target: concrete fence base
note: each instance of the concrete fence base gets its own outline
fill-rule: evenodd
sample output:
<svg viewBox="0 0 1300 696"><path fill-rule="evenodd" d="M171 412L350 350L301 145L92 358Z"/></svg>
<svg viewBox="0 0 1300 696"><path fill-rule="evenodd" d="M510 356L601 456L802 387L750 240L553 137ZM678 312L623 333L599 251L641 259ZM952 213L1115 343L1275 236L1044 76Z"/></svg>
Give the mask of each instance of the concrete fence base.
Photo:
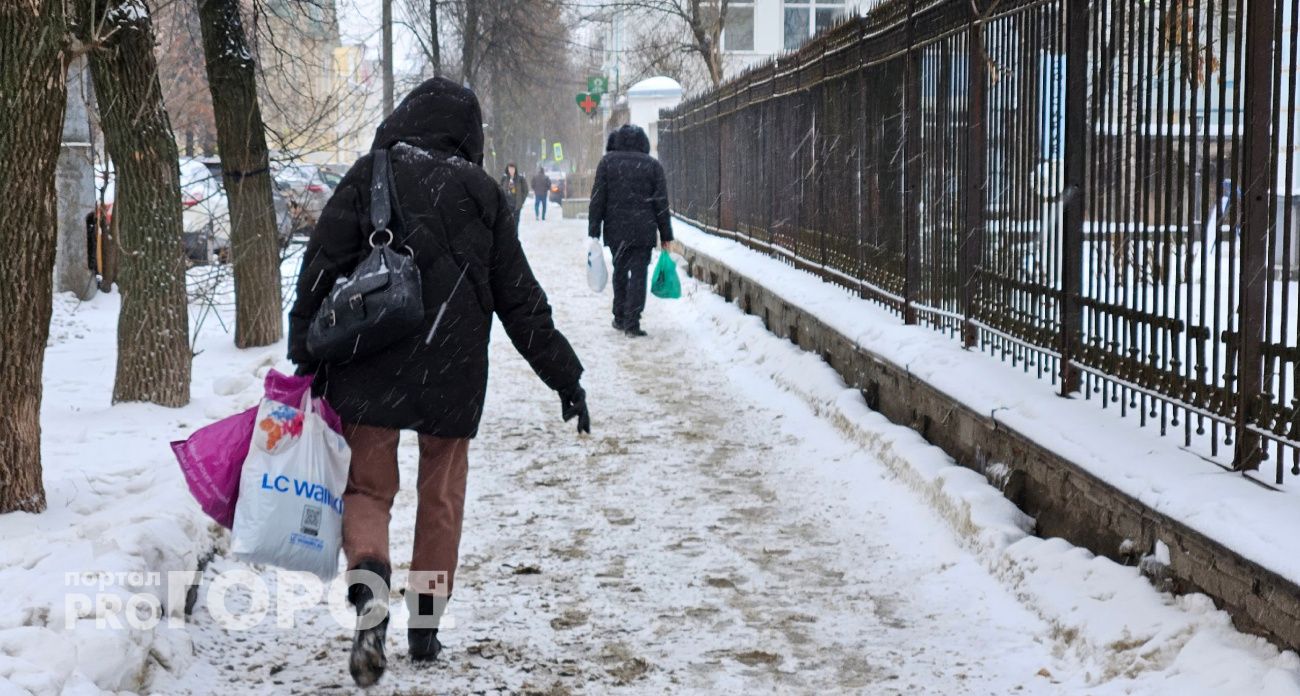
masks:
<svg viewBox="0 0 1300 696"><path fill-rule="evenodd" d="M564 198L560 204L563 214L566 219L583 219L587 218L590 201L586 198Z"/></svg>
<svg viewBox="0 0 1300 696"><path fill-rule="evenodd" d="M985 414L975 412L950 395L911 375L906 369L860 345L784 299L778 292L732 269L723 261L689 247L685 249L689 273L729 301L736 301L745 312L762 318L768 330L823 358L852 387L860 390L869 406L893 422L910 427L966 467L987 475L1015 505L1036 519L1038 536L1059 537L1119 562L1135 564L1160 541L1170 548L1170 565L1142 563L1143 570L1160 589L1181 593L1203 592L1231 615L1238 629L1263 636L1283 648L1300 650L1300 587L1187 526L1148 507L1023 434ZM989 477L990 468L1000 473Z"/></svg>

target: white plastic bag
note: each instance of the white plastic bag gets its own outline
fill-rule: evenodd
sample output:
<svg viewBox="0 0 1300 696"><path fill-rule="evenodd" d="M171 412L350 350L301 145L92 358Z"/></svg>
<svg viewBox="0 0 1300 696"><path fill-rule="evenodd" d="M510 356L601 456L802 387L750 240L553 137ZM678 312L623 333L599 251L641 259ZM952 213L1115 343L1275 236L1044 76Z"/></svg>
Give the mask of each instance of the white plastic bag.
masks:
<svg viewBox="0 0 1300 696"><path fill-rule="evenodd" d="M263 398L260 404L249 454L244 463L232 531L231 552L242 560L311 572L326 580L336 576L341 539L343 500L350 463L350 449L341 435L331 429L313 406L309 391L298 407Z"/></svg>
<svg viewBox="0 0 1300 696"><path fill-rule="evenodd" d="M587 253L587 281L590 288L597 293L603 292L608 278L603 249L598 238L589 237L589 243Z"/></svg>

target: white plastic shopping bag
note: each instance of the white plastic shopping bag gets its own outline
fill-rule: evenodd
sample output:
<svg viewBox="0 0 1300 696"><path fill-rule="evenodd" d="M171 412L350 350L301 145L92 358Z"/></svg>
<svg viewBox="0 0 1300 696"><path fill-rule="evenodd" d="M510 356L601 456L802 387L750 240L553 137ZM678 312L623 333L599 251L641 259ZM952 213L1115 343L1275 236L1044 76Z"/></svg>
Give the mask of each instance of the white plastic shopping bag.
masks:
<svg viewBox="0 0 1300 696"><path fill-rule="evenodd" d="M343 499L350 463L350 450L342 435L330 429L307 392L301 404L294 406L264 398L259 407L251 446L241 474L239 496L233 521L231 550L238 559L296 570L309 571L328 581L337 574L341 538Z"/></svg>
<svg viewBox="0 0 1300 696"><path fill-rule="evenodd" d="M603 249L598 238L590 238L587 253L587 283L594 292L601 293L605 287L608 278Z"/></svg>

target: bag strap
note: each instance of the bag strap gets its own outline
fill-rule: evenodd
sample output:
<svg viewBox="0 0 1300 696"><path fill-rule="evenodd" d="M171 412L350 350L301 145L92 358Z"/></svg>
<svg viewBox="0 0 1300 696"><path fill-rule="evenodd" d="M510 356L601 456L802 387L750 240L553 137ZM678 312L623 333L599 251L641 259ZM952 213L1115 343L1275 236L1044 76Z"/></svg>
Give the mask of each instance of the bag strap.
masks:
<svg viewBox="0 0 1300 696"><path fill-rule="evenodd" d="M387 232L390 238L383 244L391 244L394 240L394 236L389 226L391 217L392 176L389 155L387 148L373 150L372 171L372 178L370 192L371 245L376 247L375 236Z"/></svg>
<svg viewBox="0 0 1300 696"><path fill-rule="evenodd" d="M386 169L389 187L389 200L392 201L392 209L391 216L394 220L390 222L390 229L395 225L397 231L406 232L406 228L402 209L399 201L397 201L397 190L393 168L390 164Z"/></svg>

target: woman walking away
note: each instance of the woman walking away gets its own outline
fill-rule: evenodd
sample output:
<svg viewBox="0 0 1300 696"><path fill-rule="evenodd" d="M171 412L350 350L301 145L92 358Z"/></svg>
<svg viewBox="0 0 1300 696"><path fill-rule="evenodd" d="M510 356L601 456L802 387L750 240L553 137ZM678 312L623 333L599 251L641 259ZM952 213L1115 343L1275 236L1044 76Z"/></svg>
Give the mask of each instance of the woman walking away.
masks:
<svg viewBox="0 0 1300 696"><path fill-rule="evenodd" d="M633 125L625 125L609 135L605 154L597 167L589 207L589 237L598 238L602 235L613 256L613 327L635 338L646 335L639 325L646 299L648 266L657 238L666 251L673 239L665 175L659 162L649 155L649 139L642 129Z"/></svg>
<svg viewBox="0 0 1300 696"><path fill-rule="evenodd" d="M539 167L538 171L534 176L531 181L532 188L535 196L535 203L534 207L535 219L545 220L549 192L552 183L550 179L546 174L544 168Z"/></svg>
<svg viewBox="0 0 1300 696"><path fill-rule="evenodd" d="M344 498L343 545L350 573L348 597L359 613L349 667L358 685L375 684L386 667L384 649L391 571L388 531L391 507L399 486L397 456L400 430L419 433L415 537L406 597L412 614L407 643L412 661L433 660L438 654L437 623L453 590L465 496L469 440L477 434L487 381L489 339L494 311L512 342L547 386L559 393L563 419L578 418L578 431L590 431L578 357L553 323L550 308L515 235L514 204L481 167L483 143L481 107L472 91L439 77L419 85L378 128L371 153L358 160L333 193L311 237L297 284L297 299L290 313L289 356L302 373L315 373L315 391L326 396L342 418L353 458ZM389 236L370 227L372 170L379 150L387 150L392 174L391 248L411 257L419 272L425 320L414 333L370 354L321 365L308 350L308 328L337 279L350 275L374 243L385 244Z"/></svg>
<svg viewBox="0 0 1300 696"><path fill-rule="evenodd" d="M526 198L528 187L527 181L523 175L519 173L515 163L511 162L507 166L506 171L501 180L501 185L510 200L515 217L515 232L517 237L521 214Z"/></svg>

